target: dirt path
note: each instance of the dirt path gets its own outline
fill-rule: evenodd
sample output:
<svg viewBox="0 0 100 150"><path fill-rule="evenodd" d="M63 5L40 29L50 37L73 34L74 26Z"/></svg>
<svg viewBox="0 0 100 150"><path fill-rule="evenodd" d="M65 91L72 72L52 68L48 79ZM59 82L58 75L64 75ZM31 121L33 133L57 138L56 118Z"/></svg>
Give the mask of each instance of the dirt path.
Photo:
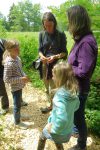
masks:
<svg viewBox="0 0 100 150"><path fill-rule="evenodd" d="M3 117L5 118L1 119L0 120L0 124L2 124L4 125L4 129L2 132L5 138L7 138L5 142L3 141L1 141L0 150L36 150L39 136L47 120L49 114L42 114L40 110L40 107L46 106L47 102L46 100L46 96L44 92L40 90L34 88L29 84L24 88L23 93L23 97L24 101L28 102L28 106L24 107L22 107L22 114L29 116L29 120L28 121L24 121L29 127L27 130L17 129L14 127L13 122L13 110L12 97L9 88L8 89L8 93L10 101L10 110L8 114ZM94 143L91 137L88 137L88 141L87 144L89 145L88 150L100 150L100 144L99 147L96 147L95 140ZM64 146L65 150L66 150L75 144L76 144L77 139L73 137L72 136L69 142L70 143L64 144ZM54 143L49 140L47 140L45 150L56 150Z"/></svg>

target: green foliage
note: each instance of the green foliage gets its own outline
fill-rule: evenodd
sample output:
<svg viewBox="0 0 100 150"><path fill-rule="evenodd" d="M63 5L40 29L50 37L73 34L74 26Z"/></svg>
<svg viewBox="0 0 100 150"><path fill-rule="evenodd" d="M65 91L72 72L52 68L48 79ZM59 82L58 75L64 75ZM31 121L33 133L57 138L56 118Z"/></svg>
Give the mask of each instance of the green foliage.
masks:
<svg viewBox="0 0 100 150"><path fill-rule="evenodd" d="M91 85L91 88L87 102L87 108L91 110L100 110L100 85L96 86ZM98 87L99 87L99 88L98 89Z"/></svg>
<svg viewBox="0 0 100 150"><path fill-rule="evenodd" d="M31 81L33 86L40 89L44 89L44 85L42 81L43 80L40 80L39 72L35 70L32 68L28 69L24 68L25 73L30 77Z"/></svg>
<svg viewBox="0 0 100 150"><path fill-rule="evenodd" d="M100 58L99 60L100 56L100 52L98 55L97 64L92 78L91 83L91 87L89 95L87 102L87 108L91 109L92 110L100 110L100 83L96 82L96 80L99 76L100 78Z"/></svg>
<svg viewBox="0 0 100 150"><path fill-rule="evenodd" d="M96 39L99 49L100 47L100 31L94 31L94 35ZM100 63L99 62L99 64L100 64Z"/></svg>
<svg viewBox="0 0 100 150"><path fill-rule="evenodd" d="M100 83L95 80L99 77L100 77L100 61L99 56L100 58L100 52L98 56L96 68L92 78L91 84L91 88L87 102L87 105L86 106L88 110L86 112L86 116L88 127L88 128L96 134L100 136Z"/></svg>
<svg viewBox="0 0 100 150"><path fill-rule="evenodd" d="M69 54L70 52L70 51L74 43L74 39L73 41L71 34L70 36L69 32L65 32L67 41L67 49Z"/></svg>
<svg viewBox="0 0 100 150"><path fill-rule="evenodd" d="M55 15L57 19L58 25L58 27L62 30L67 30L68 22L66 12L68 9L70 7L74 5L81 5L86 8L88 12L91 19L92 25L92 30L99 30L100 28L100 22L99 24L100 20L100 12L99 14L100 6L100 2L99 0L95 2L96 1L88 0L89 1L85 0L69 0L64 3L59 6L61 7L56 7L50 6L49 8Z"/></svg>
<svg viewBox="0 0 100 150"><path fill-rule="evenodd" d="M23 63L24 65L25 63L26 68L30 66L30 64L37 55L38 51L38 46L37 48L38 44L36 39L33 35L33 37L30 37L30 40L27 34L25 37L24 35L23 39L22 37L20 41L21 47L20 45L21 49L21 55Z"/></svg>
<svg viewBox="0 0 100 150"><path fill-rule="evenodd" d="M17 4L18 5L13 4L10 9L10 11L8 17L8 22L10 30L11 31L39 31L41 27L41 8L40 4L37 4L33 5L32 2L28 1L30 0L25 0L23 3L22 1Z"/></svg>
<svg viewBox="0 0 100 150"><path fill-rule="evenodd" d="M86 109L86 119L88 127L90 130L91 131L98 135L100 138L100 111L94 110L92 111L88 109Z"/></svg>
<svg viewBox="0 0 100 150"><path fill-rule="evenodd" d="M1 13L0 14L0 37L3 37L1 36L6 37L6 30L4 24L4 19L5 19Z"/></svg>
<svg viewBox="0 0 100 150"><path fill-rule="evenodd" d="M99 76L100 78L100 50L99 48L98 55L97 62L95 70L92 77L92 81L94 81L95 83L95 81Z"/></svg>
<svg viewBox="0 0 100 150"><path fill-rule="evenodd" d="M100 112L100 83L96 81L99 76L100 78L100 58L99 60L100 56L100 51L98 54L97 64L94 72L91 80L91 87L89 95L87 102L87 108L91 109L92 110L99 110Z"/></svg>

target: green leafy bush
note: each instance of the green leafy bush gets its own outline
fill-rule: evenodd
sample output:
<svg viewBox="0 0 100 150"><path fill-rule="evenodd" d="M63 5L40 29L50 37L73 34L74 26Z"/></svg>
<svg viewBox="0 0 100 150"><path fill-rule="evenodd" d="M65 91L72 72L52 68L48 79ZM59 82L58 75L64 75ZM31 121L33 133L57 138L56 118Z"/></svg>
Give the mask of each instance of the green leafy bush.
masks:
<svg viewBox="0 0 100 150"><path fill-rule="evenodd" d="M96 68L93 75L91 82L91 88L87 102L87 108L89 108L91 110L99 110L100 112L100 83L95 80L99 77L100 77L100 58L99 60L100 56L100 52L98 55L98 56Z"/></svg>
<svg viewBox="0 0 100 150"><path fill-rule="evenodd" d="M91 88L88 98L86 108L87 106L86 113L86 118L88 127L90 130L91 131L98 135L99 137L100 135L100 83L96 81L98 80L96 80L99 76L100 78L100 58L99 60L100 56L100 52L99 51L98 58L96 68L91 81Z"/></svg>
<svg viewBox="0 0 100 150"><path fill-rule="evenodd" d="M89 96L87 102L87 108L91 110L100 110L100 85L96 86L91 85L91 90L89 94Z"/></svg>
<svg viewBox="0 0 100 150"><path fill-rule="evenodd" d="M99 46L100 46L100 31L95 31L94 34L95 37Z"/></svg>
<svg viewBox="0 0 100 150"><path fill-rule="evenodd" d="M89 130L93 132L99 136L100 138L100 111L95 110L91 111L88 109L86 109L86 119Z"/></svg>

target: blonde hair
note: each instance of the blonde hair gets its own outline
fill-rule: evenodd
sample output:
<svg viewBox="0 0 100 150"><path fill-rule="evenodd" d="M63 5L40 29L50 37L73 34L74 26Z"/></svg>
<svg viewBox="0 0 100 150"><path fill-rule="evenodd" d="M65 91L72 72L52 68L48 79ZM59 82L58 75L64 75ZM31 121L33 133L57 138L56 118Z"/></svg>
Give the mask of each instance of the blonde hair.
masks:
<svg viewBox="0 0 100 150"><path fill-rule="evenodd" d="M55 75L56 79L55 83L58 87L58 88L62 86L66 87L64 88L68 90L73 94L76 94L78 91L78 83L76 79L71 65L66 62L61 62L57 64L56 64L53 69L53 74Z"/></svg>
<svg viewBox="0 0 100 150"><path fill-rule="evenodd" d="M19 45L18 41L14 40L7 40L4 45L5 49L8 51L9 51L14 48L18 47Z"/></svg>
<svg viewBox="0 0 100 150"><path fill-rule="evenodd" d="M2 64L4 64L6 57L10 55L9 54L10 50L19 46L19 45L18 41L14 40L6 40L4 44L5 50L4 54L3 55L3 59Z"/></svg>

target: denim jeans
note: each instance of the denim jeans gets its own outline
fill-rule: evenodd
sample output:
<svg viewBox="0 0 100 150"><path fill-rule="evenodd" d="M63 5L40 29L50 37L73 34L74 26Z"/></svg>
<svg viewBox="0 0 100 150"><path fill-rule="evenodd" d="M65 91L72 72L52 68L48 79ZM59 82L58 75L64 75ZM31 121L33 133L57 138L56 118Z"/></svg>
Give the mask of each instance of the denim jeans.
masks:
<svg viewBox="0 0 100 150"><path fill-rule="evenodd" d="M75 112L74 119L74 123L76 126L79 132L79 134L78 141L77 141L79 146L82 148L86 147L87 135L87 127L85 119L85 106L88 94L89 93L85 93L83 94L79 94L80 105L79 109Z"/></svg>
<svg viewBox="0 0 100 150"><path fill-rule="evenodd" d="M5 84L2 78L0 78L0 93L1 105L2 109L8 109L9 107L9 101L8 96L6 91Z"/></svg>
<svg viewBox="0 0 100 150"><path fill-rule="evenodd" d="M12 92L13 97L14 109L14 118L15 124L19 124L20 122L20 115L21 105L22 93L22 89L14 92Z"/></svg>

